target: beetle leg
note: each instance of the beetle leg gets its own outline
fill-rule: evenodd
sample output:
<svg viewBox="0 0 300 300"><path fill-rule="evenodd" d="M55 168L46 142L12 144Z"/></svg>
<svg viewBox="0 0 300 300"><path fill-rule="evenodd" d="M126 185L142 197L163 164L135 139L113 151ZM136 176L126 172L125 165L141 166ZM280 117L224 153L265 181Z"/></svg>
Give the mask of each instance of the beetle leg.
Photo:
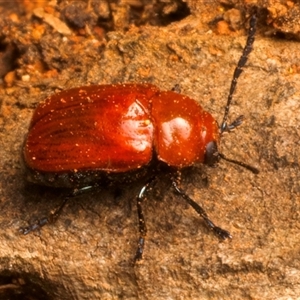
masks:
<svg viewBox="0 0 300 300"><path fill-rule="evenodd" d="M144 249L145 239L147 233L147 229L146 225L142 208L142 203L145 197L144 195L147 190L155 178L156 177L153 177L143 186L139 193L137 197L137 208L139 223L139 232L140 236L138 242L138 246L134 260L134 261L141 260L142 258L143 253Z"/></svg>
<svg viewBox="0 0 300 300"><path fill-rule="evenodd" d="M33 231L40 229L44 226L49 223L53 223L57 220L66 204L70 198L72 198L82 193L86 190L92 188L92 186L88 186L80 189L76 189L72 191L72 193L64 198L61 204L57 207L50 213L48 217L44 217L37 220L32 224L26 227L20 227L19 232L25 235Z"/></svg>
<svg viewBox="0 0 300 300"><path fill-rule="evenodd" d="M173 179L172 184L175 190L181 197L187 201L189 205L193 207L196 212L202 217L208 227L219 237L224 240L228 238L232 238L231 234L227 231L221 228L216 226L209 218L207 214L203 208L193 200L182 190L178 187L177 183L176 183Z"/></svg>

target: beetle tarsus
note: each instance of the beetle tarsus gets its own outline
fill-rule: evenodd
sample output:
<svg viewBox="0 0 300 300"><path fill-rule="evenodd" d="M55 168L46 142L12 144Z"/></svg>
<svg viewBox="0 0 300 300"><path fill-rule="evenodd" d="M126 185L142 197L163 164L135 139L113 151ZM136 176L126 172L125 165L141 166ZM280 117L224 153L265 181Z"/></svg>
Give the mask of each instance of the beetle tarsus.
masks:
<svg viewBox="0 0 300 300"><path fill-rule="evenodd" d="M228 238L232 239L232 238L231 234L227 231L217 226L209 219L208 218L208 217L205 213L204 219L209 228L211 228L215 234L217 236L221 239L224 240Z"/></svg>
<svg viewBox="0 0 300 300"><path fill-rule="evenodd" d="M213 230L216 235L223 240L230 239L232 239L232 235L227 231L219 227L214 227Z"/></svg>
<svg viewBox="0 0 300 300"><path fill-rule="evenodd" d="M134 261L138 261L142 259L143 252L144 248L145 240L142 236L141 238L140 236L138 244L138 248L136 252L136 254L134 258Z"/></svg>
<svg viewBox="0 0 300 300"><path fill-rule="evenodd" d="M202 217L208 227L213 230L215 234L219 237L224 240L228 238L232 238L232 237L229 232L221 228L216 226L209 218L207 214L203 208L197 203L188 196L184 191L180 189L175 181L173 181L172 184L175 190L182 198L186 200L189 205Z"/></svg>
<svg viewBox="0 0 300 300"><path fill-rule="evenodd" d="M26 227L21 227L18 231L24 235L30 234L29 233L40 229L44 226L49 223L53 223L57 220L61 213L68 200L72 197L76 196L82 190L74 190L69 196L65 197L61 204L52 212L50 213L48 217L44 217L37 220L32 224Z"/></svg>
<svg viewBox="0 0 300 300"><path fill-rule="evenodd" d="M18 231L24 235L26 235L33 231L35 231L39 229L48 223L49 223L49 218L45 217L38 220L32 224L26 227L21 227Z"/></svg>
<svg viewBox="0 0 300 300"><path fill-rule="evenodd" d="M97 186L97 184L93 185L95 186L89 186L83 187L79 189L75 189L67 196L63 199L62 203L51 212L48 217L44 217L39 219L35 222L27 227L23 227L19 229L19 232L25 235L29 233L40 229L44 226L49 223L51 224L56 222L56 221L59 217L62 211L69 199L81 194Z"/></svg>

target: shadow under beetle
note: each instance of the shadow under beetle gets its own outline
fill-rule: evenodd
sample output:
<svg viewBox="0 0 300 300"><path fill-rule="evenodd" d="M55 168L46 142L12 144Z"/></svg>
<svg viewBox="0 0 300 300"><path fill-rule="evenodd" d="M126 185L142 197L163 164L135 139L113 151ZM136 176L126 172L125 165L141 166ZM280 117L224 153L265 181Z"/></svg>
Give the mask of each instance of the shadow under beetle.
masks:
<svg viewBox="0 0 300 300"><path fill-rule="evenodd" d="M203 110L201 106L193 100L174 91L160 91L156 86L149 84L94 85L74 88L52 95L37 107L32 118L29 130L23 149L23 154L28 180L38 184L72 189L71 193L53 213L31 225L20 230L24 235L56 220L69 198L101 185L106 181L117 181L126 178L141 178L148 174L146 182L137 196L137 208L140 234L135 260L142 259L146 233L146 227L142 207L142 203L146 192L157 176L156 165L166 165L171 172L172 186L175 192L188 202L203 219L208 227L221 239L231 238L230 233L214 224L203 209L179 187L180 170L196 163L202 163L213 166L221 159L240 165L257 174L258 170L250 165L227 158L219 152L217 147L224 132L228 132L242 124L243 116L238 117L233 123L227 124L229 110L238 79L252 49L256 30L256 14L251 17L247 42L234 73L222 122L220 127L211 114Z"/></svg>

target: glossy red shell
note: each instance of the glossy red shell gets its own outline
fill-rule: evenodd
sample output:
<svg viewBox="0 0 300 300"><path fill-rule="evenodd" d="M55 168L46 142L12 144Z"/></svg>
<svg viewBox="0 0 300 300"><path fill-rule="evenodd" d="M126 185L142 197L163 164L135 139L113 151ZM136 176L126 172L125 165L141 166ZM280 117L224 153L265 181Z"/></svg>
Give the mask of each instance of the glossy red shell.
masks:
<svg viewBox="0 0 300 300"><path fill-rule="evenodd" d="M153 85L147 84L122 84L118 85L101 85L87 86L66 90L51 96L38 106L34 113L24 147L24 157L25 163L30 169L45 172L75 172L83 170L98 170L119 173L137 169L148 164L152 159L154 154L160 160L171 166L182 168L204 160L205 147L209 141L219 141L219 130L216 122L212 116L193 100L180 94L170 91L163 92Z"/></svg>

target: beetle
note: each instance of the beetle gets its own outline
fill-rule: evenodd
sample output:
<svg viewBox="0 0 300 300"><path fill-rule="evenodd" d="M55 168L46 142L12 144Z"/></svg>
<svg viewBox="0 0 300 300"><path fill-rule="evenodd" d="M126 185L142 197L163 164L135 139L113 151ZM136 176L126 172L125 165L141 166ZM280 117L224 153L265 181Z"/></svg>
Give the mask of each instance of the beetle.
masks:
<svg viewBox="0 0 300 300"><path fill-rule="evenodd" d="M28 180L38 184L72 189L71 193L53 213L20 230L23 235L40 228L46 224L55 221L69 198L96 187L105 181L120 180L132 177L141 179L158 165L166 165L172 172L172 186L175 192L187 201L204 220L207 226L222 239L232 238L230 233L214 224L203 209L180 188L178 183L180 170L198 163L202 163L214 166L221 159L238 164L257 174L258 170L250 165L227 158L217 150L223 132L228 132L242 124L243 116L238 117L233 123L227 124L229 110L238 79L252 49L255 36L256 14L251 17L247 42L234 73L222 123L219 127L213 116L192 99L174 91L163 91L151 84L138 84L94 85L72 88L50 96L37 107L32 118L23 149L23 154ZM147 178L137 197L137 207L140 235L135 260L142 259L146 233L146 227L142 207L142 202L149 187L158 176L154 170Z"/></svg>

